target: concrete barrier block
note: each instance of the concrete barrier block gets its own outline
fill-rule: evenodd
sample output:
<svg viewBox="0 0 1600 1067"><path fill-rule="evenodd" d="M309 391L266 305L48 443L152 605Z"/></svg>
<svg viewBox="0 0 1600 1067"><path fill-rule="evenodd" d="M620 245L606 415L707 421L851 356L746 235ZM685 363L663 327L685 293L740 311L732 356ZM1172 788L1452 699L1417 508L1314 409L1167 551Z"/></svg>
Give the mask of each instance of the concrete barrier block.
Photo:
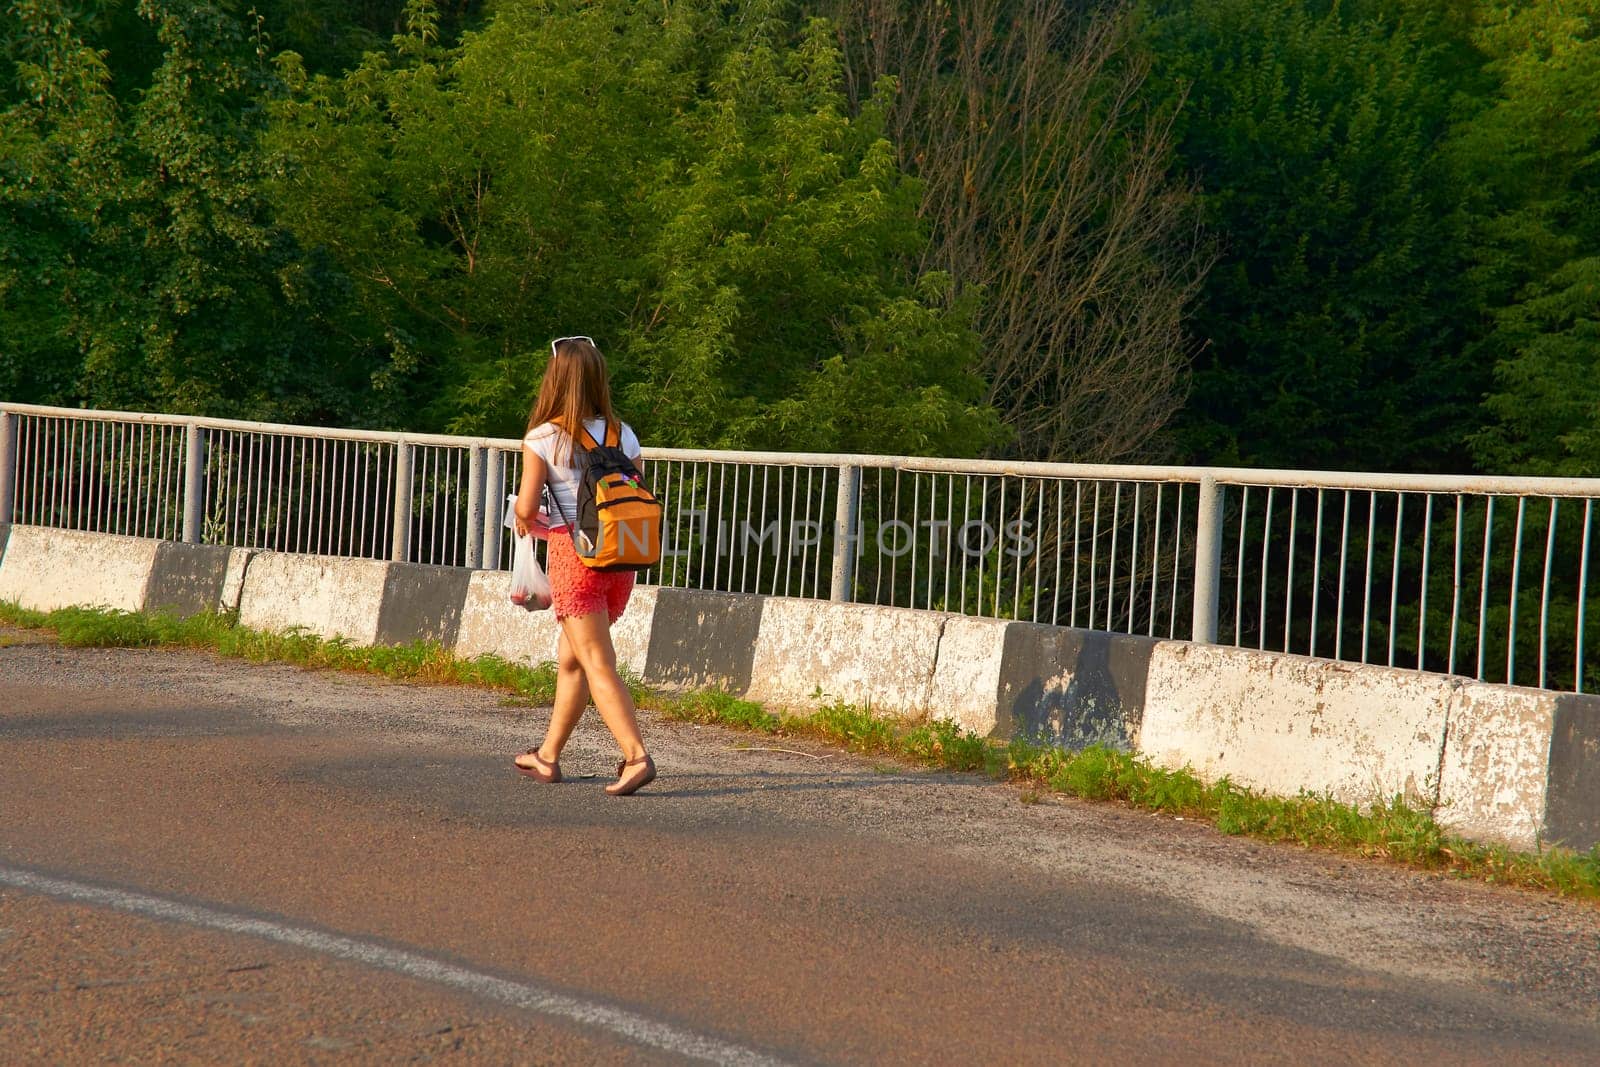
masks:
<svg viewBox="0 0 1600 1067"><path fill-rule="evenodd" d="M300 627L325 638L342 636L359 645L377 644L378 623L390 563L379 561L269 552L260 552L251 560L245 574L240 600L240 624L268 631Z"/></svg>
<svg viewBox="0 0 1600 1067"><path fill-rule="evenodd" d="M762 603L746 695L753 699L794 707L811 707L819 689L824 699L871 706L876 711L898 715L921 715L926 711L945 616L933 612L802 599L772 597Z"/></svg>
<svg viewBox="0 0 1600 1067"><path fill-rule="evenodd" d="M1363 804L1401 794L1432 807L1438 799L1439 771L1450 699L1457 683L1443 676L1238 649L1160 641L1151 655L1139 749L1156 763L1173 768L1189 765L1206 779L1227 776L1240 784L1283 796L1304 790L1329 794L1342 802Z"/></svg>
<svg viewBox="0 0 1600 1067"><path fill-rule="evenodd" d="M1001 620L949 617L944 623L928 699L928 711L931 718L955 722L965 730L987 737L997 733L997 715L1007 629L1015 624Z"/></svg>
<svg viewBox="0 0 1600 1067"><path fill-rule="evenodd" d="M1003 663L996 709L996 731L1000 736L1033 738L1076 751L1097 744L1128 752L1137 745L1146 697L1147 674L1152 653L1158 642L1151 638L1019 623L1005 630Z"/></svg>
<svg viewBox="0 0 1600 1067"><path fill-rule="evenodd" d="M657 591L655 586L636 585L623 615L612 627L612 636L619 666L624 667L642 679L647 665Z"/></svg>
<svg viewBox="0 0 1600 1067"><path fill-rule="evenodd" d="M377 643L396 645L419 641L434 641L448 649L456 644L463 606L472 572L461 568L391 562L388 569L376 629Z"/></svg>
<svg viewBox="0 0 1600 1067"><path fill-rule="evenodd" d="M252 549L234 548L229 550L222 588L218 599L217 610L224 612L238 611L247 567L257 551Z"/></svg>
<svg viewBox="0 0 1600 1067"><path fill-rule="evenodd" d="M763 611L763 597L660 587L656 592L644 679L648 684L681 687L715 687L743 695L751 684L753 659Z"/></svg>
<svg viewBox="0 0 1600 1067"><path fill-rule="evenodd" d="M1550 749L1543 841L1548 844L1561 844L1574 849L1588 850L1600 843L1600 696L1563 694L1556 698Z"/></svg>
<svg viewBox="0 0 1600 1067"><path fill-rule="evenodd" d="M510 581L509 571L470 571L453 648L454 654L464 659L490 653L512 662L534 665L555 660L559 628L552 610L529 612L512 604L509 599Z"/></svg>
<svg viewBox="0 0 1600 1067"><path fill-rule="evenodd" d="M1548 771L1557 700L1557 694L1497 685L1469 683L1461 685L1453 695L1440 778L1440 795L1436 818L1443 827L1474 840L1499 842L1521 850L1537 847L1544 825Z"/></svg>
<svg viewBox="0 0 1600 1067"><path fill-rule="evenodd" d="M142 610L147 586L161 542L154 540L13 524L9 535L4 560L0 564L0 598L31 610L48 611L71 606L97 606L130 611Z"/></svg>
<svg viewBox="0 0 1600 1067"><path fill-rule="evenodd" d="M221 600L231 552L228 547L163 541L158 546L144 596L146 610L167 611L185 617L216 609Z"/></svg>
<svg viewBox="0 0 1600 1067"><path fill-rule="evenodd" d="M1600 842L1600 697L1471 682L1459 686L1452 701L1441 778L1438 822L1453 832L1475 841L1495 842L1526 850L1553 843L1585 851Z"/></svg>

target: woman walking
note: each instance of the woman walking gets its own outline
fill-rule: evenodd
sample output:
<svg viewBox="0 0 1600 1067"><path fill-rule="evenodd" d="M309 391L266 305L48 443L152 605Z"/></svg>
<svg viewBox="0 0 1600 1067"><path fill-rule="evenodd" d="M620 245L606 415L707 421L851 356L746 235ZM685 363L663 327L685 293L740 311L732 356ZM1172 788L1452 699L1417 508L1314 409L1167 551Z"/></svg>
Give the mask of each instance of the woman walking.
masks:
<svg viewBox="0 0 1600 1067"><path fill-rule="evenodd" d="M547 784L561 781L559 756L590 699L621 749L617 780L604 788L609 795L629 795L655 779L656 767L644 746L631 693L618 674L610 628L623 614L635 580L630 571L595 571L579 560L570 529L579 514L579 492L583 482L583 442L607 443L612 434L642 476L641 447L634 431L613 414L605 361L591 337L556 338L523 442L521 480L515 506L515 529L519 536L535 529L542 492L548 491L554 509L549 513L548 558L553 607L560 626L556 691L550 722L542 745L514 758L518 772Z"/></svg>

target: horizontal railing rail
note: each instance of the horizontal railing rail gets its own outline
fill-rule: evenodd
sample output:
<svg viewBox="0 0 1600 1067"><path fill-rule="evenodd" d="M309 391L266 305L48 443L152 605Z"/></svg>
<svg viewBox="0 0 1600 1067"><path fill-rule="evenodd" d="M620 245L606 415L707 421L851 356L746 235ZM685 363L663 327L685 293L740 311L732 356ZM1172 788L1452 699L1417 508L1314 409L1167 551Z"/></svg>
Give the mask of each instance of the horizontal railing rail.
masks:
<svg viewBox="0 0 1600 1067"><path fill-rule="evenodd" d="M725 462L801 466L851 466L937 473L985 474L1056 478L1197 483L1208 476L1227 484L1288 488L1328 488L1416 492L1577 497L1600 497L1600 479L1532 476L1449 475L1167 465L1089 464L834 453L773 452L644 447L645 457L686 462ZM319 427L168 414L54 407L0 402L0 412L98 421L224 429L333 439L457 446L472 444L516 450L521 439Z"/></svg>
<svg viewBox="0 0 1600 1067"><path fill-rule="evenodd" d="M666 508L665 555L642 579L660 585L854 601L1260 648L1567 690L1594 690L1600 675L1587 656L1589 560L1600 479L1458 476L1166 466L1066 464L865 455L645 448L648 473ZM504 510L520 479L522 453L517 439L310 427L188 416L0 404L0 521L247 547L456 566L503 568L511 556Z"/></svg>

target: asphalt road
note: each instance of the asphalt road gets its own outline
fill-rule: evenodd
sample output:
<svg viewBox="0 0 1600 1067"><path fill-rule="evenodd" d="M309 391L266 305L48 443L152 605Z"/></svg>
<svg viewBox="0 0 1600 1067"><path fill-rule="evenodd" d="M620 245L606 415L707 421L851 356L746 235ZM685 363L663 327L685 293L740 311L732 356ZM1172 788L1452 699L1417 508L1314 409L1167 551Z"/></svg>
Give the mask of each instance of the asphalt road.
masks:
<svg viewBox="0 0 1600 1067"><path fill-rule="evenodd" d="M544 714L483 692L411 686L184 653L65 649L0 630L0 1060L7 1062L654 1062L806 1063L1345 1062L1574 1063L1600 1059L1600 910L1546 897L1219 835L1210 828L1107 805L1060 801L1026 804L1016 788L855 758L828 748L645 720L662 778L634 799L601 794L612 760L609 737L591 714L562 762L570 782L547 788L514 775L508 757L537 739Z"/></svg>

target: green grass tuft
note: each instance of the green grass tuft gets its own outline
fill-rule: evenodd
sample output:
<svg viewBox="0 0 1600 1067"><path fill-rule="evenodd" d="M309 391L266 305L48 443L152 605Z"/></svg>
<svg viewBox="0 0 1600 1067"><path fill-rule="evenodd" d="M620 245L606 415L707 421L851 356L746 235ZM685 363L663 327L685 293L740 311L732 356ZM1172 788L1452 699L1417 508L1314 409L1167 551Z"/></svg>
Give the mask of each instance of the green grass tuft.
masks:
<svg viewBox="0 0 1600 1067"><path fill-rule="evenodd" d="M992 773L997 759L994 747L985 739L963 730L955 723L943 720L938 720L912 727L900 741L905 755L913 759L954 771L977 771Z"/></svg>
<svg viewBox="0 0 1600 1067"><path fill-rule="evenodd" d="M167 613L141 613L102 608L66 608L47 613L28 611L0 601L0 623L54 631L63 644L80 647L175 647L213 650L222 656L260 662L283 662L313 669L331 669L366 672L399 680L443 684L463 684L512 692L527 701L546 706L554 696L556 668L548 663L530 667L490 655L458 660L436 642L414 642L402 645L358 647L341 637L326 639L299 628L276 632L262 632L239 626L232 614L204 613L181 619Z"/></svg>
<svg viewBox="0 0 1600 1067"><path fill-rule="evenodd" d="M655 708L669 718L700 724L716 724L770 735L780 730L780 720L758 703L738 698L724 692L713 690L695 691L673 696L665 696L648 691L642 705Z"/></svg>
<svg viewBox="0 0 1600 1067"><path fill-rule="evenodd" d="M897 748L897 732L893 723L885 718L872 715L869 710L840 702L835 702L820 708L811 715L797 720L806 724L807 730L822 739L861 753L894 752Z"/></svg>
<svg viewBox="0 0 1600 1067"><path fill-rule="evenodd" d="M47 613L26 609L8 601L0 601L0 623L26 629L48 629L48 617Z"/></svg>

